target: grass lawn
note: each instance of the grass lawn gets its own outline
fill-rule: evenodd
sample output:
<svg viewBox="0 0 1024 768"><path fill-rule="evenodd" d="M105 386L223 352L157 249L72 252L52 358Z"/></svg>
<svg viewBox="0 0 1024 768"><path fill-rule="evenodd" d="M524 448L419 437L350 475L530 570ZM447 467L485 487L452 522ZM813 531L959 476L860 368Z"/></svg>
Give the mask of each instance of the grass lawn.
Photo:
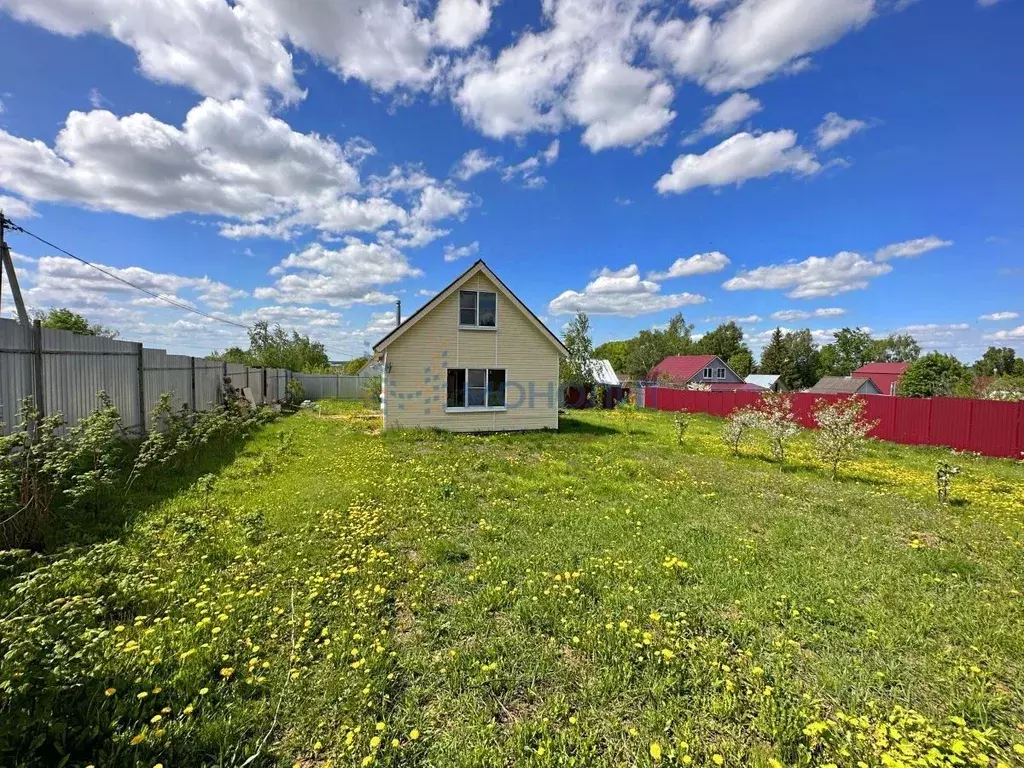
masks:
<svg viewBox="0 0 1024 768"><path fill-rule="evenodd" d="M679 446L673 414L641 413L629 429L619 414L591 413L563 416L560 432L480 437L418 432L379 434L377 416L353 404L325 403L322 416L304 412L267 425L235 455L214 457L160 487L139 490L123 523L66 532L48 554L0 553L0 764L83 765L393 765L397 766L572 765L1022 765L1024 757L1024 464L962 456L949 505L935 502L935 464L951 452L874 443L833 483L813 460L809 435L796 439L783 468L769 460L768 446L752 443L736 459L720 440L721 420L697 415Z"/></svg>

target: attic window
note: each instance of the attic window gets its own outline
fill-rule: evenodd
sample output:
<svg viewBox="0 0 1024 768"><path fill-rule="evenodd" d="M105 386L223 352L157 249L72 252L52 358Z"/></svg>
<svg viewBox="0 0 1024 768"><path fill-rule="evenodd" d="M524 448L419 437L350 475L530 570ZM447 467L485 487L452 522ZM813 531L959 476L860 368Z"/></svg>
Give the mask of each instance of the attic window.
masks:
<svg viewBox="0 0 1024 768"><path fill-rule="evenodd" d="M482 328L496 328L496 293L492 292L461 290L459 297L459 327Z"/></svg>
<svg viewBox="0 0 1024 768"><path fill-rule="evenodd" d="M726 379L726 369L723 367L718 367L716 378L721 379Z"/></svg>
<svg viewBox="0 0 1024 768"><path fill-rule="evenodd" d="M711 367L709 367L704 369L704 378L709 379L713 377L713 371Z"/></svg>

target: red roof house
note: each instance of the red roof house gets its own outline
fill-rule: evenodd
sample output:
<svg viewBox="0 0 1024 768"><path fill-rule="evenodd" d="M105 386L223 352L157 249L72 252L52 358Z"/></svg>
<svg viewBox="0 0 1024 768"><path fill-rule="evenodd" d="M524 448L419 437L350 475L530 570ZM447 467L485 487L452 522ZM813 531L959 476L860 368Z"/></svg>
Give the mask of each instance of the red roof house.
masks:
<svg viewBox="0 0 1024 768"><path fill-rule="evenodd" d="M895 363L873 362L865 365L855 371L850 375L854 378L870 378L884 395L895 395L898 382L910 364L901 362Z"/></svg>
<svg viewBox="0 0 1024 768"><path fill-rule="evenodd" d="M684 386L694 383L709 385L712 390L721 391L737 391L742 390L759 391L763 388L745 383L720 357L713 355L670 356L650 370L647 377L652 381L667 382L676 386Z"/></svg>

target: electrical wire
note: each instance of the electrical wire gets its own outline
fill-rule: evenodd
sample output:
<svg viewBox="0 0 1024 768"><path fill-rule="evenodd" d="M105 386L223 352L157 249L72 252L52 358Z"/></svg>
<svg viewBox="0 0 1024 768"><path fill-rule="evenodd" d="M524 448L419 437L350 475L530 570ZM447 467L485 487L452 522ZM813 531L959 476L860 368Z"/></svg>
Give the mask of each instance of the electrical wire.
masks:
<svg viewBox="0 0 1024 768"><path fill-rule="evenodd" d="M4 217L2 224L7 229L27 235L73 259L102 273L108 277L175 307L209 319L249 331L249 326L229 319L210 314L147 289L78 256L26 229L14 223L8 218ZM366 351L360 350L356 357L363 356ZM351 349L345 354L352 354Z"/></svg>

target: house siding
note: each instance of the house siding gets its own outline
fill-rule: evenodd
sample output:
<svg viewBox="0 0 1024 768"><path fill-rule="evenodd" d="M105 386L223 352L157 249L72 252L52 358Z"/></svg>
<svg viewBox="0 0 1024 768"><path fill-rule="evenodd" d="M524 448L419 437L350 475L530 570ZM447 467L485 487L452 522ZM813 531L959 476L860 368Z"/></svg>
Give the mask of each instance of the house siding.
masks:
<svg viewBox="0 0 1024 768"><path fill-rule="evenodd" d="M745 381L738 376L719 358L715 358L712 362L702 368L691 378L689 383L741 383ZM715 375L717 368L725 367L725 378L716 378ZM705 377L705 369L709 367L712 368L712 376L709 378Z"/></svg>
<svg viewBox="0 0 1024 768"><path fill-rule="evenodd" d="M558 429L558 400L559 352L548 337L485 275L477 273L459 289L492 291L497 294L497 330L468 330L458 328L458 289L425 314L386 348L387 371L384 392L384 429L423 427L465 432ZM506 411L480 412L449 412L445 411L448 368L503 368L506 372Z"/></svg>

